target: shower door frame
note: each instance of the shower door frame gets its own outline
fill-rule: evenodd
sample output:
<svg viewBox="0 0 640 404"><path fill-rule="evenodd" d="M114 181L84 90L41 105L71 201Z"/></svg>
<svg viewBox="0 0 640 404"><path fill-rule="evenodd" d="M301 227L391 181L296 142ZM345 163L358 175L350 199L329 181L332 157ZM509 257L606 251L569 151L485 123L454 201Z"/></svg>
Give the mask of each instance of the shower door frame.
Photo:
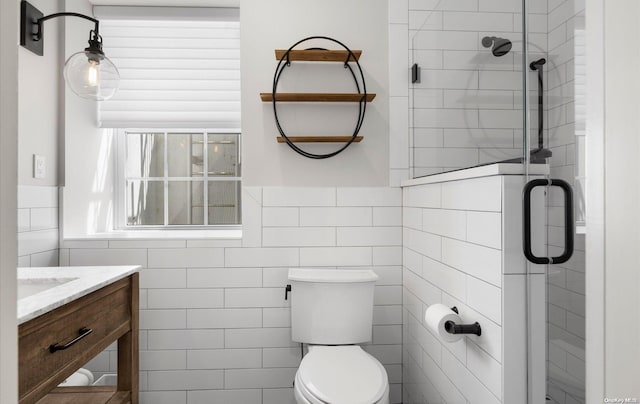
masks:
<svg viewBox="0 0 640 404"><path fill-rule="evenodd" d="M537 265L526 260L526 266L527 364L527 403L532 404L544 404L548 393L549 373L549 329L548 324L549 308L548 278L550 269L549 265ZM589 97L587 129L587 142L591 149L590 159L597 164L587 167L587 176L592 186L595 177L598 195L587 192L588 203L590 207L602 208L603 183L598 181L603 169L602 161L603 139L594 138L593 132L602 133L602 119L590 120L594 115L601 119L604 106L604 84L602 78L604 55L602 37L593 34L593 29L600 33L603 26L604 0L586 0L586 9L591 22L596 23L587 30L587 58L588 94L598 94L597 102L593 103L595 97ZM601 307L593 307L593 300L586 299L596 293L597 301L604 302L604 277L602 273L592 274L592 279L596 280L597 286L591 283L588 276L585 292L586 314L587 322L585 332L585 354L589 360L593 359L592 352L597 354L595 367L591 362L586 368L585 397L603 397L604 366L604 314ZM530 102L531 80L529 76L529 64L533 58L529 51L528 6L531 0L522 0L522 33L523 37L522 62L523 104L523 158L525 183L532 179L530 173L531 163L531 117L532 109L537 107ZM587 241L588 246L586 257L587 264L593 257L600 262L604 261L603 250L592 251L595 246ZM545 191L545 229L549 226L549 222L546 212L548 208L548 193ZM602 234L592 234L587 239L595 240L595 244L603 243ZM545 230L544 237L545 250L547 250L549 233ZM543 291L544 302L543 308L539 299ZM549 61L549 49L545 49L546 57ZM548 122L543 129L550 130ZM549 135L547 135L547 148L549 148ZM599 216L602 220L596 223L604 223L603 216ZM542 268L542 285L539 279ZM548 93L543 93L542 97L548 97ZM551 180L550 174L544 178ZM540 354L541 345L544 352ZM549 112L545 109L547 118Z"/></svg>
<svg viewBox="0 0 640 404"><path fill-rule="evenodd" d="M586 204L585 221L589 226L585 237L587 246L585 257L585 289L586 323L585 328L586 381L586 393L587 403L599 403L605 394L605 251L605 146L604 130L605 126L605 54L604 50L605 38L605 0L585 0L586 29L586 46L589 50L586 54L586 90L588 95L586 129L588 135L586 139L586 171L587 183L585 191Z"/></svg>
<svg viewBox="0 0 640 404"><path fill-rule="evenodd" d="M527 353L526 358L526 382L527 390L526 394L528 404L544 404L547 393L547 366L548 334L546 321L547 309L546 277L548 266L534 264L525 258L526 272L524 290L526 326L527 329L525 333ZM529 92L531 87L529 72L530 54L529 56L528 6L529 0L521 0L522 14L522 57L521 61L522 83L522 99L523 107L522 111L523 151L523 186L533 179L531 172L531 105ZM547 237L548 236L545 224L542 238L546 254ZM544 219L546 224L546 192L545 190L544 203ZM543 178L550 179L550 175L548 174ZM537 122L541 122L540 116ZM541 198L537 198L538 204ZM540 96L545 97L544 93Z"/></svg>

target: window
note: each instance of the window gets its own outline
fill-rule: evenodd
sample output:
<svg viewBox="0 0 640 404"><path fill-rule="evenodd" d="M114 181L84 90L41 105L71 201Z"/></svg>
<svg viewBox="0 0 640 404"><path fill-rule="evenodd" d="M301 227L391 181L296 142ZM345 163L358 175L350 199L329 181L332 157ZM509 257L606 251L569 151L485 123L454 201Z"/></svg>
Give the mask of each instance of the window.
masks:
<svg viewBox="0 0 640 404"><path fill-rule="evenodd" d="M124 162L120 182L122 191L120 212L124 213L119 227L130 228L169 226L174 227L216 225L234 225L240 223L241 168L239 157L240 134L223 134L206 131L184 130L161 131L155 130L120 130L118 136L119 161Z"/></svg>
<svg viewBox="0 0 640 404"><path fill-rule="evenodd" d="M93 13L100 19L105 51L117 66L121 75L120 89L111 100L99 104L99 123L101 127L117 129L117 180L116 227L129 229L140 228L165 228L240 225L241 164L240 159L240 53L239 10L231 8L184 8L96 6Z"/></svg>

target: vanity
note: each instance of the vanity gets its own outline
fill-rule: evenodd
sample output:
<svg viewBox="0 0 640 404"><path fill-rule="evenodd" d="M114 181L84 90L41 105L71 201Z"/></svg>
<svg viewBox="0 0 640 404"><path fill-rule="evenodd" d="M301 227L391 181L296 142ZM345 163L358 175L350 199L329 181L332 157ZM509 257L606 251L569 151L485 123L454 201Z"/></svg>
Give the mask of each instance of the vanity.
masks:
<svg viewBox="0 0 640 404"><path fill-rule="evenodd" d="M139 283L138 266L103 266L89 267L18 268L19 377L19 404L70 404L74 403L113 404L138 403L138 361ZM64 380L115 341L117 341L118 374L116 386L56 387Z"/></svg>

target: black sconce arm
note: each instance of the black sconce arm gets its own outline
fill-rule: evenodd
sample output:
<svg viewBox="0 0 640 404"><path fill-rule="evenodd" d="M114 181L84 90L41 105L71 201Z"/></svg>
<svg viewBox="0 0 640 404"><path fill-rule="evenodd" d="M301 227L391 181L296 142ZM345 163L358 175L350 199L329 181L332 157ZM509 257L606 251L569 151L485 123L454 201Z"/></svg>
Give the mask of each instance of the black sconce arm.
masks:
<svg viewBox="0 0 640 404"><path fill-rule="evenodd" d="M71 12L61 12L52 14L42 17L37 20L37 31L33 35L33 41L39 41L42 36L42 23L48 20L59 17L65 17L67 16L83 18L92 22L95 24L94 32L99 35L99 22L98 20L83 14Z"/></svg>
<svg viewBox="0 0 640 404"><path fill-rule="evenodd" d="M56 13L44 16L42 12L25 0L21 0L20 40L20 44L24 47L40 56L43 56L43 37L44 39L43 23L48 20L59 17L79 17L93 22L95 26L90 35L90 40L96 41L96 46L90 43L90 47L98 48L101 43L99 32L99 21L96 19L83 14L72 12L64 12Z"/></svg>

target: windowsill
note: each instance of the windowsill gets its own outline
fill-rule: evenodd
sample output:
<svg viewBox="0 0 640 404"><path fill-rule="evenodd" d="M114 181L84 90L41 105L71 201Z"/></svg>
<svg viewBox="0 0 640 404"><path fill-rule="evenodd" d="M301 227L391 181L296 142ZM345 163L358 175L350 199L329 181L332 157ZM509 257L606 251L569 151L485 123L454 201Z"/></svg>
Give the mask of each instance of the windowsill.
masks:
<svg viewBox="0 0 640 404"><path fill-rule="evenodd" d="M65 241L82 240L125 240L129 239L134 240L174 240L193 239L238 240L242 238L242 229L222 229L184 230L133 230L129 231L123 230L86 235L72 235L63 237Z"/></svg>

